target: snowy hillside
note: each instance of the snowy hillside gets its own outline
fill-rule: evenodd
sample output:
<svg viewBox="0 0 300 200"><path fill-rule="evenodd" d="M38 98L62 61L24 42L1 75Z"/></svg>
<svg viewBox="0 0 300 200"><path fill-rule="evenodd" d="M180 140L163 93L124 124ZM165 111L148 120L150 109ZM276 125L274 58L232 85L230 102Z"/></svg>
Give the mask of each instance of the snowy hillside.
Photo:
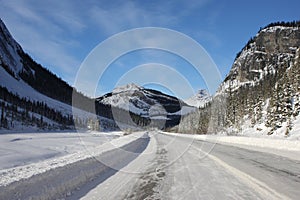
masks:
<svg viewBox="0 0 300 200"><path fill-rule="evenodd" d="M12 37L2 21L0 21L0 84L2 93L7 90L9 95L1 95L2 99L1 114L1 127L8 128L13 128L14 130L23 129L31 129L35 127L34 123L25 125L25 127L23 122L19 122L17 114L14 115L12 109L9 109L9 105L13 106L11 101L6 98L10 97L11 99L15 94L15 98L24 100L29 101L43 102L50 108L62 113L61 115L67 117L72 113L71 106L48 97L42 94L34 89L23 80L19 74L24 73L35 75L35 71L27 66L22 62L23 60L20 54L23 50L20 46ZM42 116L41 113L30 112L23 108L17 107L18 112L25 112L32 115L31 118L35 117L36 119L40 120ZM44 116L43 122L44 122L51 126L57 126L59 123L54 120L50 119Z"/></svg>
<svg viewBox="0 0 300 200"><path fill-rule="evenodd" d="M295 130L299 129L300 97L300 22L282 23L272 23L259 31L255 37L251 38L242 50L238 53L229 73L208 105L201 108L195 113L185 117L179 127L180 132L205 133L216 133L220 132L232 135L239 134L253 136L266 135L271 135L275 137L286 137L295 138Z"/></svg>
<svg viewBox="0 0 300 200"><path fill-rule="evenodd" d="M65 82L36 62L27 54L23 51L21 47L14 39L9 32L4 23L0 19L0 132L9 132L48 130L56 129L74 129L74 123L81 127L86 127L89 119L95 118L95 115L90 113L90 111L79 106L76 108L72 107L72 94L84 102L88 102L93 103L93 100L86 97L79 93ZM99 118L107 128L113 122L102 117ZM110 126L114 127L115 125Z"/></svg>
<svg viewBox="0 0 300 200"><path fill-rule="evenodd" d="M144 117L156 118L166 118L170 115L183 115L195 109L188 105L181 100L171 96L167 95L155 90L143 88L132 83L133 84L129 84L115 88L112 92L98 98L96 99L100 102L104 104L113 106L118 107Z"/></svg>
<svg viewBox="0 0 300 200"><path fill-rule="evenodd" d="M116 88L111 92L95 100L85 96L59 78L54 74L33 60L28 54L24 52L19 44L15 41L2 21L0 19L0 101L1 105L0 112L0 129L15 131L28 131L60 129L72 129L76 127L109 130L114 130L118 128L116 121L123 125L135 126L135 124L131 124L132 120L137 124L144 126L148 124L152 120L165 120L169 126L178 124L181 116L195 109L176 98L157 91L143 88L132 84L122 87ZM126 112L130 111L130 117ZM117 116L112 113L117 112Z"/></svg>
<svg viewBox="0 0 300 200"><path fill-rule="evenodd" d="M196 108L202 107L208 102L211 100L211 96L209 94L207 90L203 89L200 90L193 96L185 100L185 104L186 103L191 106L198 107Z"/></svg>

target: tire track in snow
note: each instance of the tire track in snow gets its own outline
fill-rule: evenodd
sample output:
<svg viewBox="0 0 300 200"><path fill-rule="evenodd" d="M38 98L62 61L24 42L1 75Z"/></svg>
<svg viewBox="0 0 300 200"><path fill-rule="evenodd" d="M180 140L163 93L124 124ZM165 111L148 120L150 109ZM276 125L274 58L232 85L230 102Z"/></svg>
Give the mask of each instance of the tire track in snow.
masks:
<svg viewBox="0 0 300 200"><path fill-rule="evenodd" d="M154 199L156 200L165 199L160 192L160 188L166 176L167 156L168 151L165 149L155 137L151 137L156 140L157 140L157 144L156 157L154 158L152 162L153 164L142 174L136 182L134 187L132 191L122 199L131 200L143 200L147 199L150 200Z"/></svg>

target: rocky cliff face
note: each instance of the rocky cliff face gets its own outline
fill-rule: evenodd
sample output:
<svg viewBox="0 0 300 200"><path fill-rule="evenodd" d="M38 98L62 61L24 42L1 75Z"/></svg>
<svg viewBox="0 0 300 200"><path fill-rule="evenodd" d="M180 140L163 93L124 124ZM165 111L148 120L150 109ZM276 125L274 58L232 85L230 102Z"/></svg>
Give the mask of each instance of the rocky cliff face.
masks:
<svg viewBox="0 0 300 200"><path fill-rule="evenodd" d="M273 26L263 29L253 38L251 38L247 44L240 53L238 53L236 60L235 60L231 70L225 80L223 85L228 85L229 82L235 82L232 84L238 84L238 85L250 83L255 83L264 78L267 74L274 73L277 71L285 70L286 66L291 64L296 55L296 52L300 45L300 32L298 27ZM283 75L284 73L279 74Z"/></svg>
<svg viewBox="0 0 300 200"><path fill-rule="evenodd" d="M260 134L289 135L293 129L294 123L300 111L299 101L300 87L300 65L299 61L300 47L300 22L293 23L282 23L272 24L259 31L255 37L250 39L242 50L237 56L230 71L211 102L204 108L182 120L179 130L183 132L188 132L187 124L193 121L198 125L192 130L188 130L196 133L214 133L224 131L229 134L238 133L245 133L248 129Z"/></svg>

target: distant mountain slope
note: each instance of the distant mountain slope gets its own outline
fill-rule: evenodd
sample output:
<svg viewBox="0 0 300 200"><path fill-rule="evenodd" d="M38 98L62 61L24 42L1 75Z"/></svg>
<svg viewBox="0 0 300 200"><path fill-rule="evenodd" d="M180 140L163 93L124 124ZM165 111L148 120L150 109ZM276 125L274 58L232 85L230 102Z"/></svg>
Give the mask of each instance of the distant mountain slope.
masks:
<svg viewBox="0 0 300 200"><path fill-rule="evenodd" d="M211 100L211 96L209 94L207 90L203 89L201 90L200 90L193 96L185 100L185 104L186 103L191 106L197 107L197 108L205 106L205 104L209 102Z"/></svg>
<svg viewBox="0 0 300 200"><path fill-rule="evenodd" d="M239 52L228 75L211 101L205 108L201 108L198 112L186 117L183 122L179 127L179 131L186 132L207 133L226 132L229 134L250 134L255 132L262 135L265 134L283 136L289 136L299 115L300 109L300 64L299 60L300 48L300 22L285 23L281 22L279 23L273 23L262 29L258 33L255 37L250 39L241 52Z"/></svg>
<svg viewBox="0 0 300 200"><path fill-rule="evenodd" d="M108 93L98 98L97 97L97 101L106 105L114 106L127 111L143 118L154 120L166 120L166 126L169 126L178 124L182 114L184 115L195 110L195 108L188 105L181 100L174 97L152 89L148 89L138 86L134 84L129 84L127 85L115 88L111 93Z"/></svg>
<svg viewBox="0 0 300 200"><path fill-rule="evenodd" d="M27 54L23 50L19 44L14 39L9 32L4 23L0 19L0 107L0 128L9 129L17 131L24 130L49 129L74 128L74 123L77 123L79 126L86 127L88 119L93 115L89 112L94 112L85 104L91 104L95 105L95 101L84 96L54 74L36 62ZM110 108L107 108L103 105L98 105L102 110L102 115L109 116ZM81 103L72 109L72 97L79 99Z"/></svg>
<svg viewBox="0 0 300 200"><path fill-rule="evenodd" d="M174 114L178 114L181 110L182 107L187 107L192 110L194 109L181 100L174 97L155 90L143 88L134 84L130 84L115 88L112 92L98 98L97 99L99 102L124 109L129 110L134 113L142 116L149 117L165 116Z"/></svg>
<svg viewBox="0 0 300 200"><path fill-rule="evenodd" d="M179 123L181 115L193 109L180 100L157 91L138 87L133 85L128 86L136 88L120 88L116 89L111 93L97 99L91 99L78 92L54 74L33 60L14 39L9 32L4 23L0 19L0 124L0 128L5 130L9 129L17 131L23 130L60 129L80 127L96 129L101 128L107 130L119 128L115 120L117 120L119 124L130 127L137 126L140 128L149 124L151 120L167 120L167 126L175 125ZM113 116L112 110L118 113L117 119ZM183 104L184 110L180 109ZM130 116L126 115L129 110ZM130 123L134 120L134 124Z"/></svg>

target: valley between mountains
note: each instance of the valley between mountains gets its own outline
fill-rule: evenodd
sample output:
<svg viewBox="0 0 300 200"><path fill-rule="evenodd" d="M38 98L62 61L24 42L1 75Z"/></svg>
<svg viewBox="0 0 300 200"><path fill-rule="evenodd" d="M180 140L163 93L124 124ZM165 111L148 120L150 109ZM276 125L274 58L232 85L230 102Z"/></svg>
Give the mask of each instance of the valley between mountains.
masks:
<svg viewBox="0 0 300 200"><path fill-rule="evenodd" d="M132 83L117 87L110 92L95 98L90 97L73 87L33 59L12 36L3 21L0 22L0 199L166 199L298 199L300 195L300 21L271 23L258 31L237 54L230 71L215 93L211 94L205 89L201 89L193 96L184 100L162 92Z"/></svg>

